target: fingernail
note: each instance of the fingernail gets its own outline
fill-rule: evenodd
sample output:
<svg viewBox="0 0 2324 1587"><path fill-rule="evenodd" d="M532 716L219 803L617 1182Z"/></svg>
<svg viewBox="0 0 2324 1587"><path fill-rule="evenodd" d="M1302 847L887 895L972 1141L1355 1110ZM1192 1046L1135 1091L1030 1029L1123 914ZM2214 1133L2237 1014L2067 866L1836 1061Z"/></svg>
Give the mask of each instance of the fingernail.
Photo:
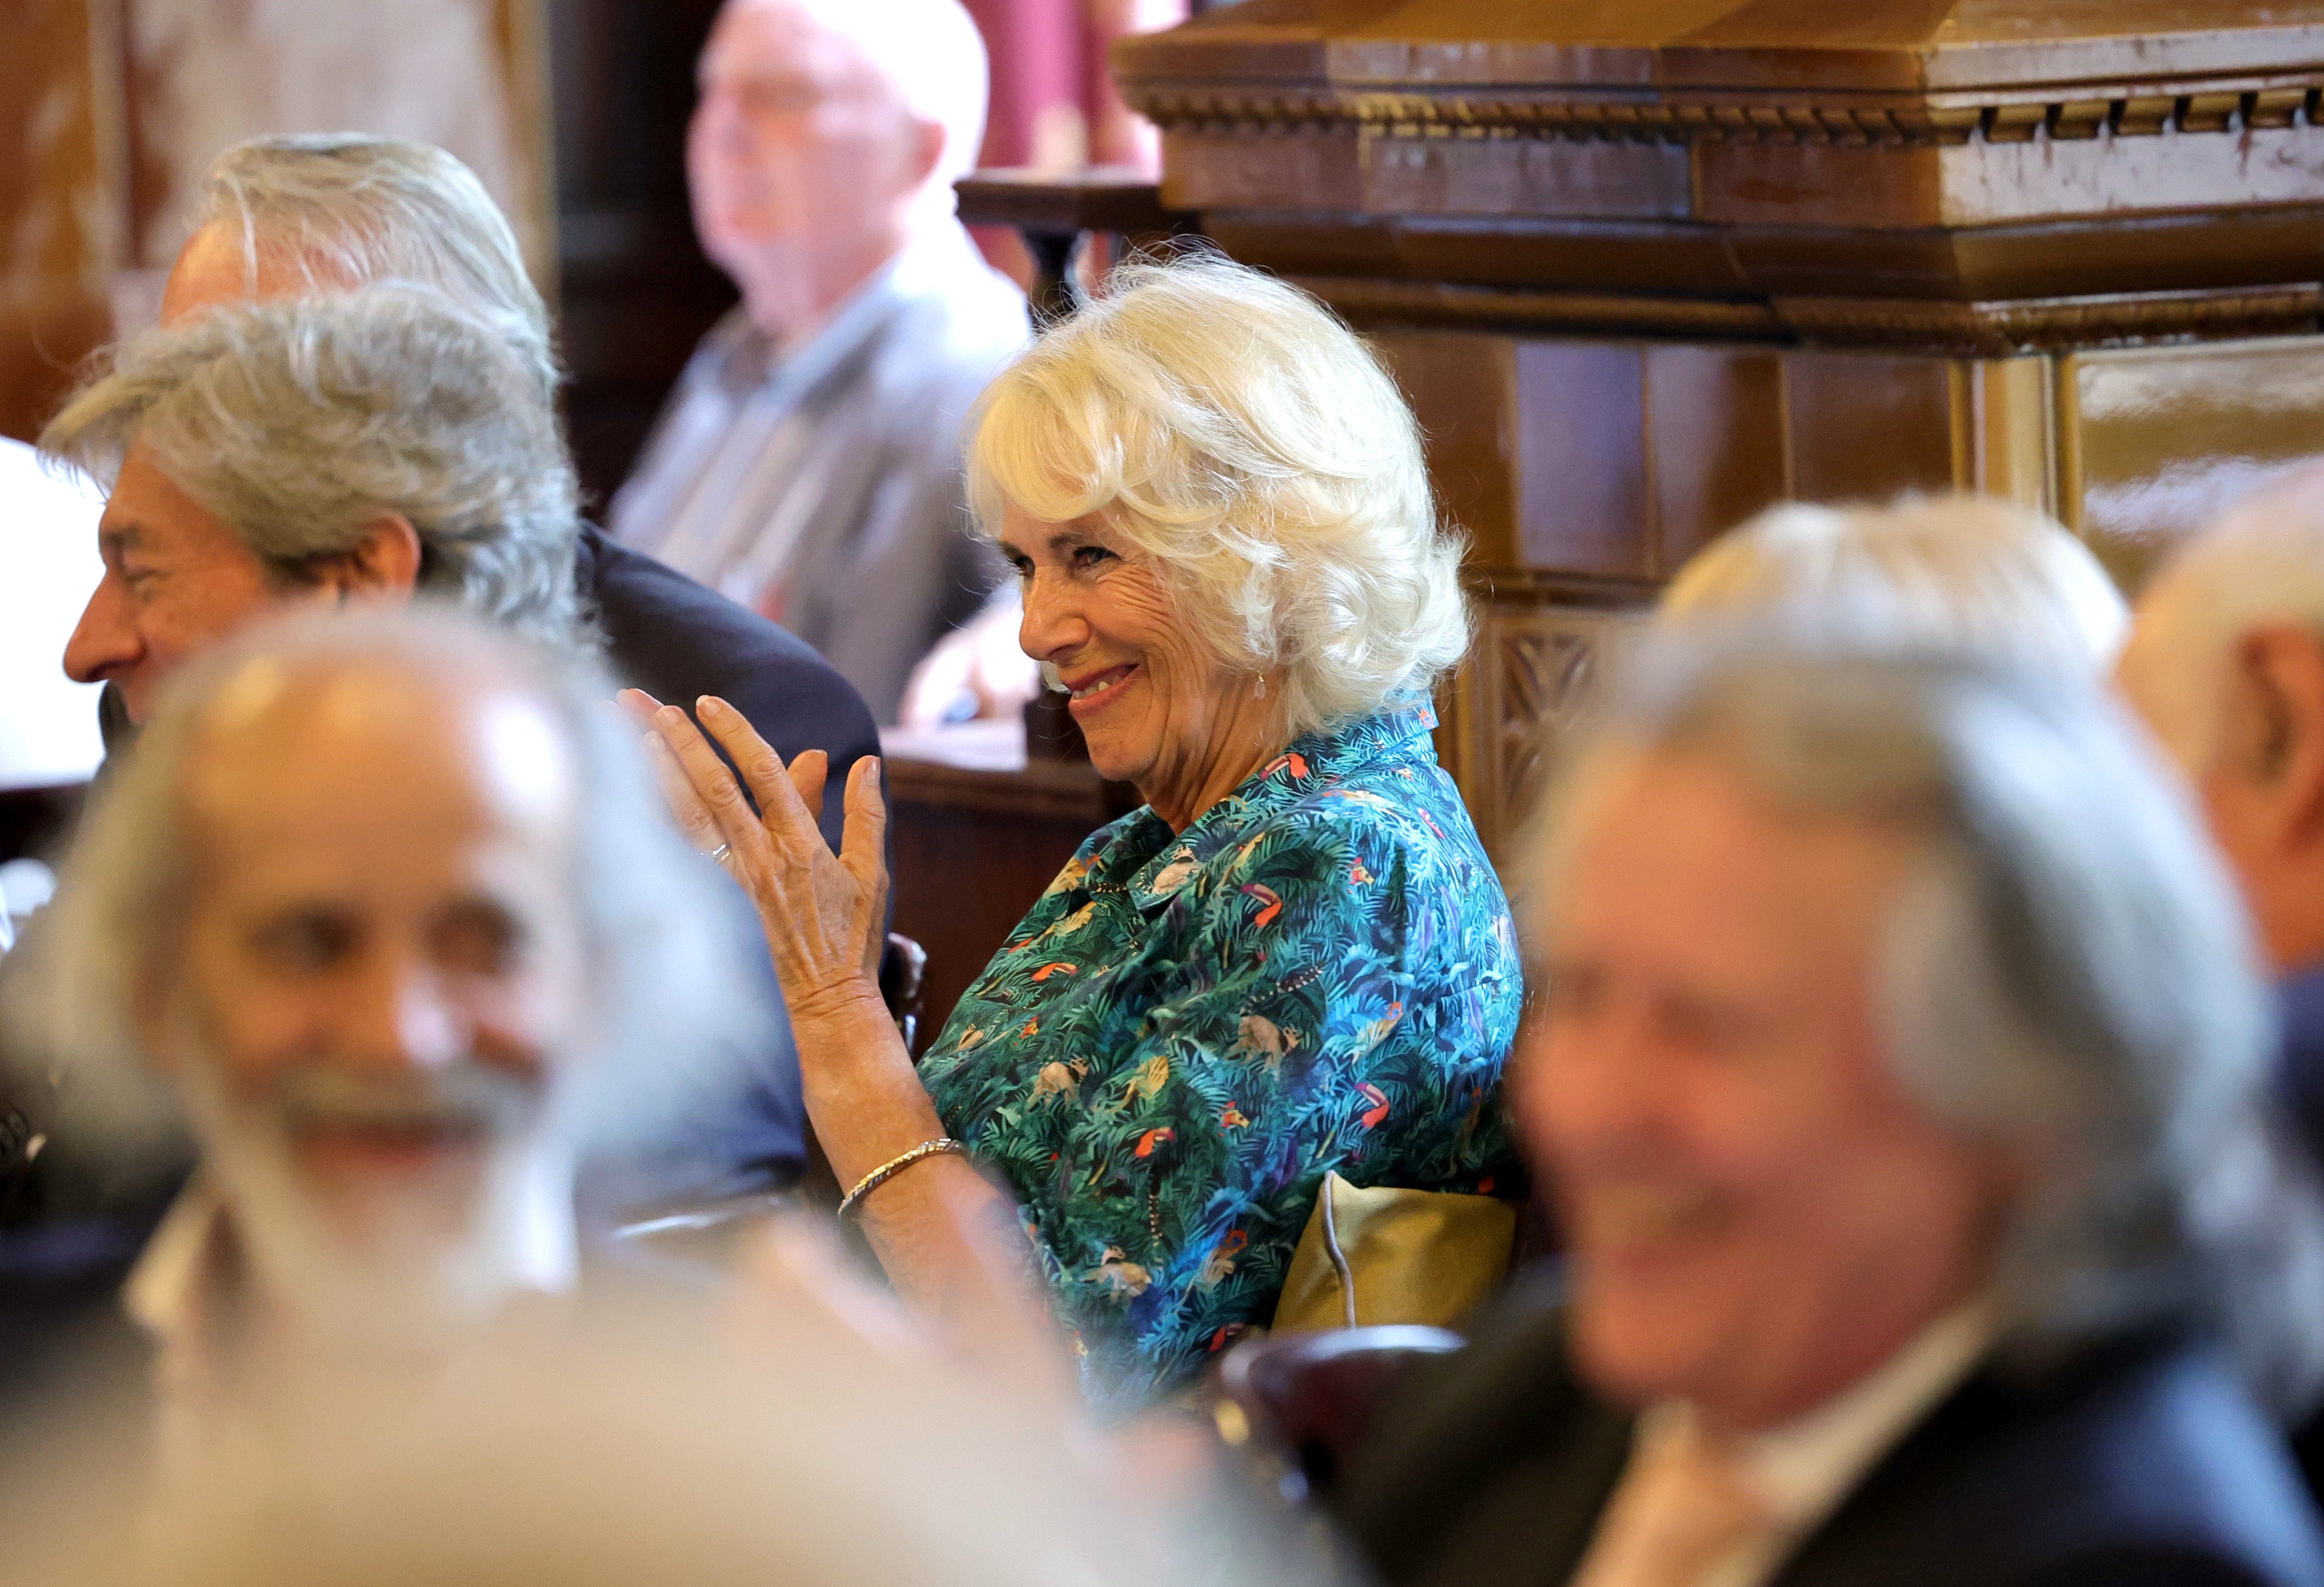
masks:
<svg viewBox="0 0 2324 1587"><path fill-rule="evenodd" d="M722 713L726 709L724 704L714 697L705 695L697 698L696 706L697 713L706 715Z"/></svg>
<svg viewBox="0 0 2324 1587"><path fill-rule="evenodd" d="M673 706L663 706L656 714L656 720L675 725L684 721L684 713Z"/></svg>

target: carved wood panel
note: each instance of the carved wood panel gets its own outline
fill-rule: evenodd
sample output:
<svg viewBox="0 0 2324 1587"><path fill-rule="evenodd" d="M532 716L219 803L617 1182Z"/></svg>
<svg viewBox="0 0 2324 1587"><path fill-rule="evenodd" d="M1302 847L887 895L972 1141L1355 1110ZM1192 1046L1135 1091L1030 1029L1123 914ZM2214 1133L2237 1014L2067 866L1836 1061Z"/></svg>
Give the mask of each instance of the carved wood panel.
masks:
<svg viewBox="0 0 2324 1587"><path fill-rule="evenodd" d="M1453 742L1453 768L1489 854L1503 863L1534 803L1561 764L1562 753L1585 724L1610 659L1644 614L1637 609L1581 607L1525 601L1487 604L1471 659L1453 686L1447 725Z"/></svg>

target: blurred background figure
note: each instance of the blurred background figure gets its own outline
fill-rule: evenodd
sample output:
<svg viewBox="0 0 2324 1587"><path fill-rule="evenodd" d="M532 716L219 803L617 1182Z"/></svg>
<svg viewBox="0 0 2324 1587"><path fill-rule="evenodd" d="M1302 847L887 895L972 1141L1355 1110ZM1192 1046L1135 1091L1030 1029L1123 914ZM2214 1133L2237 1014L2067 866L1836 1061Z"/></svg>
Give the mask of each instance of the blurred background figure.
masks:
<svg viewBox="0 0 2324 1587"><path fill-rule="evenodd" d="M2233 867L2275 981L2280 1039L2278 1084L2312 1155L2324 1158L2324 474L2310 468L2293 474L2241 502L2183 547L2144 592L2117 675L2121 687L2192 783L2213 836ZM2297 1428L2298 1453L2314 1491L2324 1492L2324 1414Z"/></svg>
<svg viewBox="0 0 2324 1587"><path fill-rule="evenodd" d="M1511 1075L1516 1117L1551 1191L1570 1257L1561 1294L1518 1306L1389 1407L1339 1495L1339 1509L1390 1582L1657 1583L2118 1580L2311 1583L2324 1579L2313 1512L2268 1416L2310 1402L2324 1359L2318 1211L2311 1186L2273 1140L2263 990L2229 881L2135 734L2086 682L2054 669L1900 649L1879 630L1855 641L1803 629L1654 636L1523 859L1542 1010Z"/></svg>
<svg viewBox="0 0 2324 1587"><path fill-rule="evenodd" d="M2017 504L1993 497L1904 497L1887 506L1827 506L1789 502L1769 509L1720 538L1687 561L1665 591L1655 609L1665 620L1788 608L1842 613L1899 642L1960 643L2061 665L2084 675L2110 667L2127 631L2130 614L2120 592L2088 547L2058 522Z"/></svg>
<svg viewBox="0 0 2324 1587"><path fill-rule="evenodd" d="M110 1309L123 1304L155 1349L164 1425L191 1462L258 1427L294 1459L328 1453L329 1427L268 1427L268 1407L244 1392L255 1362L289 1380L358 1363L421 1395L473 1335L507 1319L516 1296L568 1292L579 1269L575 1182L586 1161L665 1139L669 1121L697 1105L760 1015L715 905L719 882L670 833L632 743L604 705L604 676L446 611L306 615L247 635L198 660L168 687L136 753L99 796L67 864L59 900L17 958L5 1004L12 1052L62 1073L60 1110L83 1140L109 1140L124 1172L152 1171L151 1145L183 1114L201 1159L120 1293L77 1290L42 1315L16 1309L6 1350L13 1388L79 1343L134 1354Z"/></svg>
<svg viewBox="0 0 2324 1587"><path fill-rule="evenodd" d="M2324 1152L2324 473L2304 471L2238 503L2170 562L2140 597L2135 631L2120 661L2121 685L2194 784L2215 838L2235 869L2279 986L2285 1040L2283 1081L2311 1145Z"/></svg>
<svg viewBox="0 0 2324 1587"><path fill-rule="evenodd" d="M1022 294L985 264L955 217L952 182L974 165L988 100L984 44L959 0L728 0L703 54L687 161L696 226L706 252L735 280L743 301L704 339L611 512L615 535L786 625L832 660L884 722L894 719L909 669L936 640L974 611L1000 570L969 531L959 474L960 425L977 392L1028 334Z"/></svg>

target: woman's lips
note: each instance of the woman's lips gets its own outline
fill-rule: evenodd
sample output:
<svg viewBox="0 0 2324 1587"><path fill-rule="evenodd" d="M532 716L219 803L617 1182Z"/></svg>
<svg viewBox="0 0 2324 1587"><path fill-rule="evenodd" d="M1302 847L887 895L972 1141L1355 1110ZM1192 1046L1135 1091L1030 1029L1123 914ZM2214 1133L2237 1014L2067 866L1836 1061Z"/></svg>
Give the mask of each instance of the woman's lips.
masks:
<svg viewBox="0 0 2324 1587"><path fill-rule="evenodd" d="M1084 721L1114 703L1130 679L1139 669L1136 664L1125 664L1074 680L1068 708L1077 722Z"/></svg>

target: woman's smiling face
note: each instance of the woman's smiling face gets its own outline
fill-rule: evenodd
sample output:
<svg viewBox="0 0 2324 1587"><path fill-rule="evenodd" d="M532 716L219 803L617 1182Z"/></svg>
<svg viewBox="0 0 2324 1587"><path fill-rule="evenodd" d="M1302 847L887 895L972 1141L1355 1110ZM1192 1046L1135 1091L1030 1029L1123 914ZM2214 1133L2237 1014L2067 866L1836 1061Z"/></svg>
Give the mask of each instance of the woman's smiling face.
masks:
<svg viewBox="0 0 2324 1587"><path fill-rule="evenodd" d="M1268 745L1266 706L1251 674L1235 672L1190 633L1153 567L1123 537L1093 515L1062 524L1037 520L1010 503L999 536L1001 549L1018 573L1025 605L1019 641L1027 655L1052 666L1066 688L1095 767L1108 779L1134 783L1165 818L1180 827L1255 769L1254 757Z"/></svg>

